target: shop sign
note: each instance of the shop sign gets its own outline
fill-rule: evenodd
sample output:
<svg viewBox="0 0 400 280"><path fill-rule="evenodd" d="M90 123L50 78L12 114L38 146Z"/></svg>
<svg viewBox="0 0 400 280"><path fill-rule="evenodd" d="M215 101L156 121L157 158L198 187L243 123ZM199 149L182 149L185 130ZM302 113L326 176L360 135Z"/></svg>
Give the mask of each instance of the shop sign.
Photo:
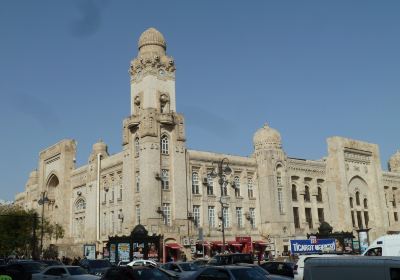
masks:
<svg viewBox="0 0 400 280"><path fill-rule="evenodd" d="M336 244L335 239L307 239L305 240L290 240L291 248L291 252L294 254L319 253L326 252L332 252L336 251Z"/></svg>

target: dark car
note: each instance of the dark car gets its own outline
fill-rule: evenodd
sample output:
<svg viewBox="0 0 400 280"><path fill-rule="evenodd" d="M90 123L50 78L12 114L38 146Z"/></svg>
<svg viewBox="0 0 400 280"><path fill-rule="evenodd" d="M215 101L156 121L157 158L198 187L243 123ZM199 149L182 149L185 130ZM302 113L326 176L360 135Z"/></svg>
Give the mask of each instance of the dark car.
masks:
<svg viewBox="0 0 400 280"><path fill-rule="evenodd" d="M191 275L182 277L181 279L192 280L269 280L268 275L252 267L243 266L235 265L231 265L229 266L207 266L203 268L195 273Z"/></svg>
<svg viewBox="0 0 400 280"><path fill-rule="evenodd" d="M270 273L273 274L291 277L293 278L294 276L293 270L295 264L291 262L287 262L269 261L271 262L266 262L262 264L260 264L261 267Z"/></svg>
<svg viewBox="0 0 400 280"><path fill-rule="evenodd" d="M252 254L238 253L234 253L236 254L224 254L215 256L209 260L208 265L212 265L216 266L223 265L229 265L239 263L246 263L253 264L254 260Z"/></svg>
<svg viewBox="0 0 400 280"><path fill-rule="evenodd" d="M107 270L113 266L109 260L101 259L92 260L86 259L84 259L80 261L80 266L84 268L91 274L100 276L104 274Z"/></svg>
<svg viewBox="0 0 400 280"><path fill-rule="evenodd" d="M167 271L161 268L148 266L135 266L137 267L132 267L134 275L135 275L135 280L150 280L148 279L157 280L165 280L180 279L178 278L180 277L173 273Z"/></svg>
<svg viewBox="0 0 400 280"><path fill-rule="evenodd" d="M12 277L12 279L15 279L28 280L32 279L32 274L41 272L46 266L40 262L30 261L21 260L17 261L18 260L13 260L11 263L6 266L5 267L6 275L8 275Z"/></svg>
<svg viewBox="0 0 400 280"><path fill-rule="evenodd" d="M50 266L61 265L63 264L59 261L55 260L39 260L38 262L42 263L47 266Z"/></svg>
<svg viewBox="0 0 400 280"><path fill-rule="evenodd" d="M169 263L168 263L161 265L161 268L172 272L182 276L182 275L191 274L200 269L199 268L196 264L195 264L192 262L171 262Z"/></svg>

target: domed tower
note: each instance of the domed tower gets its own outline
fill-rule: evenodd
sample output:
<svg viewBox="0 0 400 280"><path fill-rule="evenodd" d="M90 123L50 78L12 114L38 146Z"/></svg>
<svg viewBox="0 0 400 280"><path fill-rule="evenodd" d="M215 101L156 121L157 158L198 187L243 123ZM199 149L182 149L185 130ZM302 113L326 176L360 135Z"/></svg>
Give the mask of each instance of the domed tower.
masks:
<svg viewBox="0 0 400 280"><path fill-rule="evenodd" d="M261 216L262 216L261 226L263 233L281 236L290 226L290 208L288 204L288 181L286 169L286 156L282 148L280 133L275 129L271 128L267 123L254 134L253 140L254 146L254 155L258 165L258 180L260 195Z"/></svg>
<svg viewBox="0 0 400 280"><path fill-rule="evenodd" d="M389 171L393 172L397 172L400 173L400 150L399 150L393 155L392 156L389 161Z"/></svg>
<svg viewBox="0 0 400 280"><path fill-rule="evenodd" d="M159 234L164 233L165 225L179 228L184 225L174 224L187 218L186 208L187 210L186 200L181 199L181 195L186 192L186 178L184 117L176 112L175 91L175 67L174 60L166 54L166 42L163 35L157 30L153 28L149 28L141 34L138 43L138 56L131 61L130 69L131 85L131 116L124 120L124 130L123 143L125 155L124 160L124 179L127 185L132 186L132 191L128 192L131 209L125 209L130 213L140 213L140 219L138 214L127 216L126 222L136 224L140 222L149 232ZM145 201L146 205L141 204Z"/></svg>
<svg viewBox="0 0 400 280"><path fill-rule="evenodd" d="M131 86L131 115L139 115L142 109L152 108L158 111L169 112L176 112L175 91L175 67L174 60L170 57L166 55L166 43L164 37L159 31L154 28L149 28L141 34L138 43L138 48L139 52L137 57L133 59L130 66Z"/></svg>

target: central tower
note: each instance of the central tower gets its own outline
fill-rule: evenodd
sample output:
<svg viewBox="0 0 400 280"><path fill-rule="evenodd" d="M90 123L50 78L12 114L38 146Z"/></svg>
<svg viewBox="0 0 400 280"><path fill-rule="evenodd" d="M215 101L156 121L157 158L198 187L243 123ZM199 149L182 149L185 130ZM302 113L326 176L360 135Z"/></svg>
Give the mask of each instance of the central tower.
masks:
<svg viewBox="0 0 400 280"><path fill-rule="evenodd" d="M129 185L130 191L128 195L131 202L129 212L134 213L130 227L142 223L150 233L168 235L175 240L179 237L178 232L187 226L186 173L186 153L184 123L184 117L176 112L175 85L175 65L173 59L166 54L166 43L163 35L154 28L149 28L140 36L138 44L138 56L132 60L130 65L131 101L131 116L124 121L124 139L123 143L125 152L124 163L124 174L129 174L124 184Z"/></svg>

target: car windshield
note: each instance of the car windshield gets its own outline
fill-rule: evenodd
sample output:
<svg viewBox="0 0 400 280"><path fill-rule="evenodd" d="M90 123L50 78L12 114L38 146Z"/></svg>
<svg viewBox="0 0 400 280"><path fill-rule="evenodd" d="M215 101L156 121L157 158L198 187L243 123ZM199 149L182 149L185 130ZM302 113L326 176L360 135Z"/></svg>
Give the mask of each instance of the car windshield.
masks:
<svg viewBox="0 0 400 280"><path fill-rule="evenodd" d="M265 280L266 278L265 274L260 273L258 270L250 268L245 268L241 269L235 269L231 270L232 274L234 275L235 279L240 280L246 280L250 279L255 280Z"/></svg>
<svg viewBox="0 0 400 280"><path fill-rule="evenodd" d="M92 261L89 261L89 266L92 268L102 268L111 267L111 263L107 260L96 260Z"/></svg>
<svg viewBox="0 0 400 280"><path fill-rule="evenodd" d="M135 279L140 280L146 280L150 279L155 280L169 280L169 277L159 270L157 269L149 269L145 268L143 269L135 269L133 272L134 276L135 274Z"/></svg>
<svg viewBox="0 0 400 280"><path fill-rule="evenodd" d="M197 271L199 268L196 264L192 263L181 263L180 266L182 269L182 270L187 271Z"/></svg>
<svg viewBox="0 0 400 280"><path fill-rule="evenodd" d="M80 267L68 267L67 269L70 274L73 275L81 275L88 274L88 272L84 269Z"/></svg>

